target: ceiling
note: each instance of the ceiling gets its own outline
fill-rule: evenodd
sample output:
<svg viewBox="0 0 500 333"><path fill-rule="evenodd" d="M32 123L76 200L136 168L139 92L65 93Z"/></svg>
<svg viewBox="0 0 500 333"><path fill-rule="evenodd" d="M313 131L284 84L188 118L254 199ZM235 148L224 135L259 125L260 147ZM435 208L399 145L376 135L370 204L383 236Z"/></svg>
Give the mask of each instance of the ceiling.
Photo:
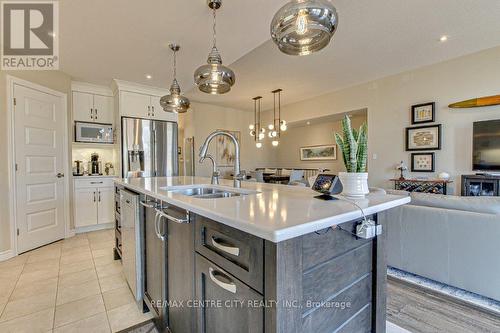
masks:
<svg viewBox="0 0 500 333"><path fill-rule="evenodd" d="M231 92L218 96L204 94L195 90L192 74L197 67L205 62L211 45L211 16L205 0L150 0L146 1L100 0L68 0L60 2L60 49L61 69L76 79L106 85L114 78L167 88L171 81L171 55L167 45L172 41L180 42L182 48L178 60L178 77L182 88L191 100L247 110L253 109L252 96L263 95L263 110L272 107L271 89L283 88L283 104L291 103L357 84L450 59L500 45L500 1L494 0L355 0L332 0L339 13L339 28L329 46L320 52L304 57L294 57L281 54L269 39L269 24L275 11L287 0L226 1L218 14L218 46L225 64L230 66L236 73L236 83ZM448 41L443 43L438 40L443 35L448 35ZM146 73L154 76L150 81L145 78Z"/></svg>

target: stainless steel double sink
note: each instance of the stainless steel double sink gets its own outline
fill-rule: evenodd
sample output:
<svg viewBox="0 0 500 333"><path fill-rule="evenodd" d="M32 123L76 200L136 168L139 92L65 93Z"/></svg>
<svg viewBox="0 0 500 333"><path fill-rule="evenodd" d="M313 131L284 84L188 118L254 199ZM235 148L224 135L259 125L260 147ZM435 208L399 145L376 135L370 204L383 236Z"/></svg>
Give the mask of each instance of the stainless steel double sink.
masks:
<svg viewBox="0 0 500 333"><path fill-rule="evenodd" d="M163 189L173 193L178 193L186 196L203 199L212 199L225 198L236 197L245 195L259 193L256 191L236 189L225 187L219 186L201 185L196 186L190 186L168 187Z"/></svg>

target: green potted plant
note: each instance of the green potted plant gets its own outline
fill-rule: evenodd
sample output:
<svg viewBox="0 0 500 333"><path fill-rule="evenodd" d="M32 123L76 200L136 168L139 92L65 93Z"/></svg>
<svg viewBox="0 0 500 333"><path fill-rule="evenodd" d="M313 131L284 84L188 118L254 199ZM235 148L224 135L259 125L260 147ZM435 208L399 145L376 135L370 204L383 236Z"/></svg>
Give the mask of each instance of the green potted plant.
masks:
<svg viewBox="0 0 500 333"><path fill-rule="evenodd" d="M343 186L343 190L342 194L350 197L361 198L369 193L368 185L367 160L367 126L366 122L362 124L358 130L352 128L351 121L347 114L342 121L342 133L335 133L335 139L338 146L342 153L343 159L347 172L339 172L339 178Z"/></svg>

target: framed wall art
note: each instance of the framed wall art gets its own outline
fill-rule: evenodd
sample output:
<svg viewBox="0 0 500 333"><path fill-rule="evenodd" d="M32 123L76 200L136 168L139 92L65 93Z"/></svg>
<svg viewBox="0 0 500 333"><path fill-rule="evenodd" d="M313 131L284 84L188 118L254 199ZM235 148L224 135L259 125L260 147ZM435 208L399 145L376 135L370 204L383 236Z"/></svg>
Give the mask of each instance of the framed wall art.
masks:
<svg viewBox="0 0 500 333"><path fill-rule="evenodd" d="M406 128L406 151L431 150L441 150L441 123L436 125L423 126L415 127L410 127Z"/></svg>
<svg viewBox="0 0 500 333"><path fill-rule="evenodd" d="M435 153L431 152L427 152L429 153L412 153L411 156L411 171L414 172L434 172L435 170Z"/></svg>
<svg viewBox="0 0 500 333"><path fill-rule="evenodd" d="M415 105L414 104L411 108L411 125L426 123L434 122L435 120L435 103L433 102L429 102L431 103L427 103Z"/></svg>
<svg viewBox="0 0 500 333"><path fill-rule="evenodd" d="M314 146L300 147L300 161L310 161L333 160L337 160L337 148L336 144L330 144L328 145L322 145Z"/></svg>
<svg viewBox="0 0 500 333"><path fill-rule="evenodd" d="M219 167L229 167L234 165L235 159L235 155L236 153L234 144L231 139L225 136L219 135L216 139L216 162ZM241 133L238 131L222 130L230 133L234 135L241 145Z"/></svg>

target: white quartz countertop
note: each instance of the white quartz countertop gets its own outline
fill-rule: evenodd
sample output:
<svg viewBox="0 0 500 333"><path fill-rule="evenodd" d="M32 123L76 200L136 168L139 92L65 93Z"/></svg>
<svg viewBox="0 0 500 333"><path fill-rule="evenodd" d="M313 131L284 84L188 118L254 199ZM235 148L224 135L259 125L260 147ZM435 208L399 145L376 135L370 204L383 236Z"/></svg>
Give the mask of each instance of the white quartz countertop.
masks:
<svg viewBox="0 0 500 333"><path fill-rule="evenodd" d="M212 199L200 199L169 191L173 187L200 184L210 185L210 179L203 177L155 177L145 178L115 179L115 183L120 184L134 191L146 194L171 204L240 230L273 242L279 242L353 220L362 217L362 213L356 205L362 208L366 215L373 214L399 206L410 202L410 197L405 196L378 194L369 194L363 199L354 200L336 196L342 200L326 201L313 198L318 194L309 188L283 185L248 182L242 181L241 190L258 191L257 193L233 197ZM220 187L226 187L231 191L233 182L229 180L221 180Z"/></svg>

